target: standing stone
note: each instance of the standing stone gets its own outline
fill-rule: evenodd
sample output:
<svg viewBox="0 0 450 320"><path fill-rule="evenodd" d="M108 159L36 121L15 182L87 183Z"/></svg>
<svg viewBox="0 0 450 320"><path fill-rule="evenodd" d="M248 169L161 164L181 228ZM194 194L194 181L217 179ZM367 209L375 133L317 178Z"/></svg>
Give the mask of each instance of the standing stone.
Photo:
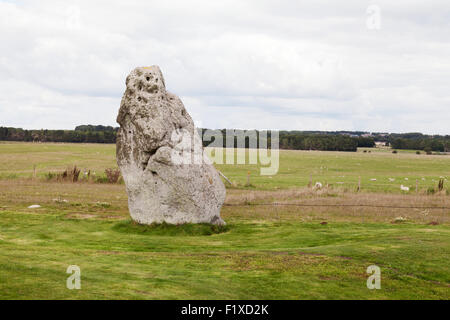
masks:
<svg viewBox="0 0 450 320"><path fill-rule="evenodd" d="M172 224L193 223L208 223L220 225L226 224L220 217L220 210L225 198L225 188L216 170L203 152L201 140L190 116L179 98L166 90L163 76L158 66L135 68L126 79L126 90L122 99L117 121L120 125L117 137L117 161L126 185L130 213L133 220L142 224L160 223L164 222Z"/></svg>

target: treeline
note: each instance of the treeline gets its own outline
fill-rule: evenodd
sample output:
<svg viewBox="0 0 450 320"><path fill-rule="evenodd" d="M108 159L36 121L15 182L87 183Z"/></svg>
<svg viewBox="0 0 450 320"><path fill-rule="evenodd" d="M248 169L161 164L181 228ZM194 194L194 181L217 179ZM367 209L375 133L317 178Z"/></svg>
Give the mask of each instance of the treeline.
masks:
<svg viewBox="0 0 450 320"><path fill-rule="evenodd" d="M375 139L362 137L352 137L345 135L309 133L289 131L280 131L278 139L280 149L295 150L309 150L332 151L343 151L356 152L358 147L375 147ZM208 131L212 138L203 139L203 146L207 146L215 142L214 146L241 147L249 148L256 147L271 148L271 143L273 138L270 133L264 134L260 132L252 130L248 131L240 130L228 130L224 129L220 130L199 129L199 133L204 137ZM222 141L215 141L216 137L221 137ZM234 141L234 143L227 143L227 141ZM226 136L231 134L231 138Z"/></svg>
<svg viewBox="0 0 450 320"><path fill-rule="evenodd" d="M0 127L0 140L13 141L40 142L62 142L85 143L115 143L116 140L117 128L100 126L80 126L73 130L49 130L45 129L37 130L25 130L20 128Z"/></svg>
<svg viewBox="0 0 450 320"><path fill-rule="evenodd" d="M81 125L76 127L75 130L26 130L19 128L0 127L0 140L13 141L42 142L62 142L85 143L115 143L118 129L108 126ZM373 147L375 143L373 138L361 137L352 137L348 134L324 133L293 131L279 131L279 143L280 149L305 150L340 151L356 151L358 147ZM271 146L271 137L269 132L267 141L259 141L261 135L256 131L252 131L256 134L257 142L257 146L264 145ZM234 146L238 147L238 140L237 136L246 134L245 130L233 130L234 140ZM215 130L223 139L222 145L226 146L227 130ZM244 137L245 145L246 148L250 147L249 137ZM215 140L214 139L210 141L204 141L205 147ZM199 129L200 132L206 132L206 129Z"/></svg>
<svg viewBox="0 0 450 320"><path fill-rule="evenodd" d="M331 132L309 131L279 131L279 143L280 149L304 150L339 151L356 151L358 147L374 147L376 142L384 142L391 145L393 149L427 150L441 152L450 152L450 136L426 135L419 133L394 134L380 133L373 133L370 135L366 132L335 131ZM19 128L4 127L0 127L0 140L13 141L44 142L101 143L116 143L117 127L97 125L81 125L72 130L27 130ZM223 139L223 145L226 145L227 129L213 131L220 134ZM241 130L233 130L235 135L246 135L248 132ZM265 145L266 141L259 141L261 135L256 131L258 140L257 145ZM249 138L245 136L245 147L249 148ZM205 146L210 144L214 139L210 141L204 141ZM267 138L269 146L271 141L270 133ZM199 132L206 132L206 129L199 129ZM237 138L235 138L235 146L237 146Z"/></svg>
<svg viewBox="0 0 450 320"><path fill-rule="evenodd" d="M446 152L450 152L450 135L442 136L434 136L424 135L420 133L408 133L406 134L391 134L390 144L393 149L401 149L422 150L427 151Z"/></svg>
<svg viewBox="0 0 450 320"><path fill-rule="evenodd" d="M104 131L111 132L117 132L119 128L117 127L108 126L98 125L81 125L76 127L75 126L75 131L81 131L86 132L90 131L99 132L106 132Z"/></svg>
<svg viewBox="0 0 450 320"><path fill-rule="evenodd" d="M280 134L280 149L303 150L337 151L341 151L356 152L358 147L375 147L375 142L373 138L359 137L354 137L344 134L323 134L315 133L313 134L297 132L281 131Z"/></svg>

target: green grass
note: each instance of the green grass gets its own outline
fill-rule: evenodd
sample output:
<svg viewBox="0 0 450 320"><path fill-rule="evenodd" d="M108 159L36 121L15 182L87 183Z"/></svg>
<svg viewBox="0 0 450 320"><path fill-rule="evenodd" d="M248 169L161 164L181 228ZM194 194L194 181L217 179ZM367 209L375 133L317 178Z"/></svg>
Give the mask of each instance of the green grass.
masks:
<svg viewBox="0 0 450 320"><path fill-rule="evenodd" d="M248 171L251 171L251 183L256 189L269 190L284 189L294 187L303 187L307 185L311 175L314 184L319 181L324 185L328 183L334 186L355 190L361 176L361 185L363 190L375 192L393 192L400 193L400 185L402 184L415 190L416 180L419 180L419 189L424 190L430 187L436 187L440 177L450 178L450 156L436 156L418 155L407 153L392 154L386 152L358 153L303 151L280 151L280 168L277 175L271 176L260 176L258 165L217 165L217 168L233 181L237 182L241 187L245 186ZM390 182L390 178L396 180Z"/></svg>
<svg viewBox="0 0 450 320"><path fill-rule="evenodd" d="M0 248L0 297L8 299L14 298L79 299L83 298L172 299L379 299L449 299L448 242L442 242L450 236L448 227L407 224L394 225L378 224L331 223L327 225L295 222L244 222L231 220L227 232L203 235L203 225L193 231L190 226L139 229L127 222L70 219L57 214L48 214L43 210L34 212L2 212ZM382 273L382 290L372 291L366 288L366 268L371 264L379 265ZM65 269L70 265L77 265L81 267L82 290L67 290Z"/></svg>
<svg viewBox="0 0 450 320"><path fill-rule="evenodd" d="M381 151L349 153L281 151L280 172L272 177L258 176L258 166L217 166L238 185L227 190L227 203L237 205L223 207L221 215L227 223L226 228L200 224L143 226L130 222L124 185L45 182L44 174L73 164L99 172L115 166L114 145L101 145L0 143L0 298L5 299L450 299L450 228L448 222L448 210L387 209L371 208L318 208L255 206L247 204L271 201L301 201L305 203L376 203L412 206L449 206L449 196L444 193L431 196L399 193L399 185L426 177L420 188L434 186L432 179L450 175L449 157L420 155L404 152L395 155ZM339 188L353 188L361 175L365 192L354 194L332 190L322 193L300 189L307 185L311 173L314 181L333 184L342 181L346 183ZM67 268L70 264L81 267L81 290L66 289ZM368 290L366 268L374 264L381 268L381 290ZM33 164L37 164L39 180L30 180ZM404 223L392 223L398 215L407 218ZM252 187L244 187L250 169ZM30 204L41 204L40 209L27 209ZM393 184L386 181L391 177L397 179Z"/></svg>
<svg viewBox="0 0 450 320"><path fill-rule="evenodd" d="M0 179L16 177L31 177L33 174L33 166L36 165L37 175L42 178L49 172L62 171L69 166L77 165L81 169L89 169L98 174L103 174L106 168L117 167L115 156L115 145L107 144L78 144L56 143L18 143L2 142L0 145Z"/></svg>
<svg viewBox="0 0 450 320"><path fill-rule="evenodd" d="M450 180L450 156L429 156L424 154L418 155L406 150L394 155L384 149L373 149L371 153L320 152L298 151L289 151L281 150L280 155L280 167L278 173L273 176L260 176L260 165L217 165L217 167L241 189L273 190L307 186L311 175L314 183L319 182L355 191L360 176L363 190L375 192L393 192L400 193L400 184L405 185L414 190L418 179L420 190L424 191L431 187L436 187L440 176ZM98 176L102 176L106 168L117 167L115 159L115 145L96 144L18 143L0 143L0 179L12 179L22 177L31 177L33 173L33 166L36 165L38 177L44 178L48 172L63 171L67 166L76 165L82 169L89 169ZM251 173L250 179L251 187L245 187L247 180L247 172Z"/></svg>

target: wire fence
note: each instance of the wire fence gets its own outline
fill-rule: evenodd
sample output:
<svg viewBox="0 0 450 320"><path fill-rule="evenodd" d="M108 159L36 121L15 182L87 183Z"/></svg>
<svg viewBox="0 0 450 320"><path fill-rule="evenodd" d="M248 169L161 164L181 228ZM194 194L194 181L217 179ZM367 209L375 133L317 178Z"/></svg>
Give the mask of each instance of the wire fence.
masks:
<svg viewBox="0 0 450 320"><path fill-rule="evenodd" d="M288 203L275 202L273 203L256 203L250 204L252 203L240 204L224 204L224 206L234 207L243 206L287 206L310 207L369 207L376 208L399 209L418 209L429 210L427 209L436 210L450 210L450 207L428 207L424 206L420 207L408 206L403 206L381 205L359 204L310 204Z"/></svg>

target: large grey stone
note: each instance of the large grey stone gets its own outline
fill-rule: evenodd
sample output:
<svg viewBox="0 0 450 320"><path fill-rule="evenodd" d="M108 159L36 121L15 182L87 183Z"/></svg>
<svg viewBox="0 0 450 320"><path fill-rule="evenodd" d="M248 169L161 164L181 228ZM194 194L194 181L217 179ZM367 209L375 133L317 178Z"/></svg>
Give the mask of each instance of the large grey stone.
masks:
<svg viewBox="0 0 450 320"><path fill-rule="evenodd" d="M190 116L179 98L166 90L163 76L158 66L140 67L133 70L126 79L126 90L123 96L117 121L121 125L117 137L117 161L126 185L130 214L133 220L142 224L160 223L165 222L173 224L192 223L203 223L222 224L226 223L220 218L220 210L225 198L225 188L219 174L204 154L200 138Z"/></svg>

